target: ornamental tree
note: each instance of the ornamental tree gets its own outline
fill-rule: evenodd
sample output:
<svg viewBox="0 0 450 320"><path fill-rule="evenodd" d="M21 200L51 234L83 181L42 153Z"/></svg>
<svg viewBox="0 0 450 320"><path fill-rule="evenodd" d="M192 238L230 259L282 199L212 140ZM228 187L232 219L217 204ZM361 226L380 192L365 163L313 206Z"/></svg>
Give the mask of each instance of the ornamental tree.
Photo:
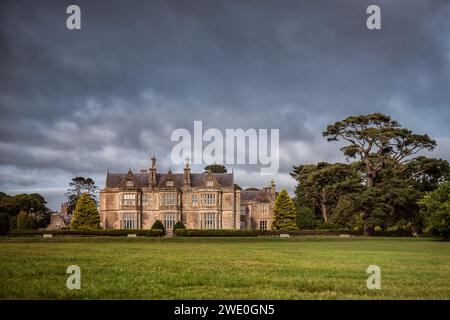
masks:
<svg viewBox="0 0 450 320"><path fill-rule="evenodd" d="M73 216L70 225L71 228L76 229L82 229L93 230L100 229L100 216L95 203L93 199L87 193L83 193L79 198L76 204Z"/></svg>
<svg viewBox="0 0 450 320"><path fill-rule="evenodd" d="M282 189L276 198L274 208L274 218L272 226L273 230L297 230L296 217L296 209L294 203L288 193L286 189Z"/></svg>

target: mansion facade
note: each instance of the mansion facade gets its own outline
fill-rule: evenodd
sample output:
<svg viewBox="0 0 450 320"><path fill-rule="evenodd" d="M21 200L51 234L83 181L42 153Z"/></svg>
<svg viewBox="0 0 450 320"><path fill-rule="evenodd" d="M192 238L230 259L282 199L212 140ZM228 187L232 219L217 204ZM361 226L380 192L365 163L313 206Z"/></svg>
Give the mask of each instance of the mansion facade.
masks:
<svg viewBox="0 0 450 320"><path fill-rule="evenodd" d="M191 173L189 163L185 164L184 173L157 173L156 159L152 156L150 169L142 169L139 173L134 173L130 170L126 173L107 173L105 188L100 191L100 210L101 226L106 229L150 229L156 220L161 220L167 230L172 230L175 223L180 220L187 229L270 229L273 217L273 208L276 195L273 179L270 186L260 189L253 188L242 190L234 183L234 173Z"/></svg>

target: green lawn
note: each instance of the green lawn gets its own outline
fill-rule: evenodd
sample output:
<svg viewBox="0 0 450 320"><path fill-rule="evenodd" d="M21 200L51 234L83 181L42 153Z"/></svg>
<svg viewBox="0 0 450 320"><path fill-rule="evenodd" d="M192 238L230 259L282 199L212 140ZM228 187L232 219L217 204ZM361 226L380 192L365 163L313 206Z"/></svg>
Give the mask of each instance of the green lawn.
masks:
<svg viewBox="0 0 450 320"><path fill-rule="evenodd" d="M0 299L107 299L333 299L450 299L450 243L430 239L388 238L369 239L365 238L292 238L288 239L270 238L136 238L85 238L17 239L1 237L0 242ZM366 286L366 269L373 263L381 268L382 290L368 290ZM66 286L66 267L76 264L81 268L81 290L69 290Z"/></svg>

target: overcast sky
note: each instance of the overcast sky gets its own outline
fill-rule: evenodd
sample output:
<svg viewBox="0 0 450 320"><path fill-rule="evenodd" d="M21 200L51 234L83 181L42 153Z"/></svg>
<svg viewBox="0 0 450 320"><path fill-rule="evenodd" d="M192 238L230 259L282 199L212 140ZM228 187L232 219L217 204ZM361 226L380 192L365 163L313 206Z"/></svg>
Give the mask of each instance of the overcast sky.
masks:
<svg viewBox="0 0 450 320"><path fill-rule="evenodd" d="M439 147L429 156L450 158L450 1L399 0L309 1L258 0L210 1L36 1L2 1L0 7L0 190L10 193L39 192L47 198L51 208L57 210L71 177L78 175L93 177L100 187L104 186L106 170L124 172L148 166L149 155L156 154L159 171L181 171L170 161L171 133L176 127L192 130L194 120L202 120L204 128L280 128L280 172L274 177L278 186L292 189L295 184L289 175L292 165L320 161L345 161L335 144L326 142L320 135L327 124L355 114L385 112L416 133L427 133L438 141ZM259 175L259 168L241 166L233 166L237 183L244 187L267 185L272 177ZM379 4L382 11L382 30L369 31L366 27L366 9L369 4ZM81 8L81 30L71 31L66 28L66 7L77 3Z"/></svg>

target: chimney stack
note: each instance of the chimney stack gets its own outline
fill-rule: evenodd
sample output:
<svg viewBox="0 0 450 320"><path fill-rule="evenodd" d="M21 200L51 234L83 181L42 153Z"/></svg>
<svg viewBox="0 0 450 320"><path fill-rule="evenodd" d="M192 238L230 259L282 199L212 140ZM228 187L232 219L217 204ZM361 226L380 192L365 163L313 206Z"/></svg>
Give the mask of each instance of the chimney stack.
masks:
<svg viewBox="0 0 450 320"><path fill-rule="evenodd" d="M189 157L186 157L185 161L184 176L184 186L190 186L191 184L190 174Z"/></svg>
<svg viewBox="0 0 450 320"><path fill-rule="evenodd" d="M154 155L153 155L151 159L151 166L149 170L149 185L152 189L155 188L156 188L156 159Z"/></svg>

